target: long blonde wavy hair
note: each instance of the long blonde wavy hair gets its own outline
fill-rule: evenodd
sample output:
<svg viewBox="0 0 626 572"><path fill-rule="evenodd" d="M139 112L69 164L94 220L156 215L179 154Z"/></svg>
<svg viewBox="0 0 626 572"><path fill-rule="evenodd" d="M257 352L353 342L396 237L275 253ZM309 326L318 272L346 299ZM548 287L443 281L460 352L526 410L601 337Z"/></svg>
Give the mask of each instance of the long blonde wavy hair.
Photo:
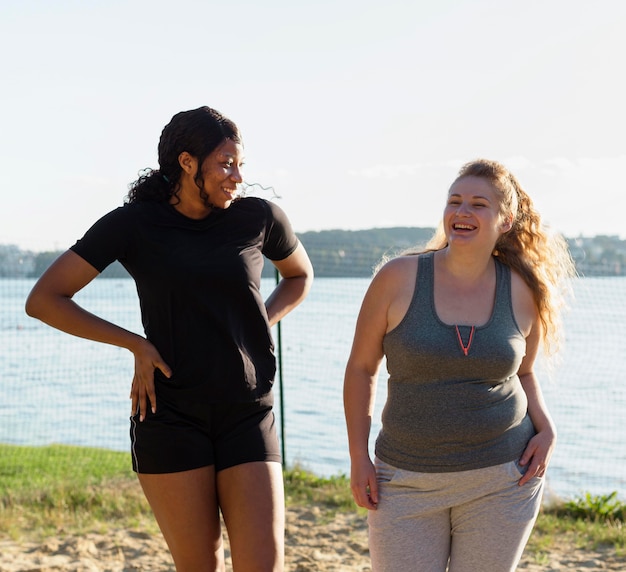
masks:
<svg viewBox="0 0 626 572"><path fill-rule="evenodd" d="M480 177L489 181L500 198L500 211L503 216L513 216L513 224L509 231L501 235L492 254L505 264L519 273L533 294L542 328L542 340L546 355L554 355L559 348L561 339L561 312L570 293L571 279L577 273L566 242L561 235L550 233L543 225L539 214L534 207L532 201L513 174L501 164L493 160L477 159L462 166L454 182L468 176ZM422 249L406 249L401 255L408 255L444 249L447 245L447 240L441 223L431 239Z"/></svg>

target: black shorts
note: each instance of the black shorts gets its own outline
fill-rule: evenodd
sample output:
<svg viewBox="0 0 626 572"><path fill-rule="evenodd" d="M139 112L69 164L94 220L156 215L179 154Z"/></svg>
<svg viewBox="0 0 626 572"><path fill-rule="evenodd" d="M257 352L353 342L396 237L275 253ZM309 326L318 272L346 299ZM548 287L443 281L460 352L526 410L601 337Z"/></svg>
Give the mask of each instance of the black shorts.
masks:
<svg viewBox="0 0 626 572"><path fill-rule="evenodd" d="M213 465L218 471L240 464L257 461L269 461L282 462L272 407L272 394L257 402L218 404L206 403L192 390L157 391L157 411L154 415L150 409L141 423L138 414L131 417L130 433L133 471L151 474L178 472Z"/></svg>

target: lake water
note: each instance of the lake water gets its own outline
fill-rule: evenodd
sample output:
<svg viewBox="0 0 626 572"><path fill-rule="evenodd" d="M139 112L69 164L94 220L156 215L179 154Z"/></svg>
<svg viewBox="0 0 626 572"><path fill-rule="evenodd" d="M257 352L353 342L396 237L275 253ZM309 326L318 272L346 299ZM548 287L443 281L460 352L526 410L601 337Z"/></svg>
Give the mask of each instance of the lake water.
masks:
<svg viewBox="0 0 626 572"><path fill-rule="evenodd" d="M0 443L36 445L60 443L128 450L129 392L133 363L128 351L64 335L24 315L23 305L33 280L0 279ZM548 475L549 490L556 495L569 498L587 490L600 495L616 489L624 498L626 491L626 425L623 418L626 407L626 347L626 278L583 278L575 282L575 299L565 321L566 343L561 362L550 375L542 365L538 367L545 395L559 430L559 440ZM281 325L282 353L282 383L277 389L277 417L281 418L279 394L283 395L284 442L288 464L298 463L322 476L350 472L342 404L343 372L349 351L358 310L369 279L317 278L309 298ZM133 281L126 279L98 279L76 297L87 308L131 330L141 332L139 312ZM385 397L386 381L384 365L379 380L372 443L380 426L379 419ZM272 280L264 280L263 288L266 293L273 287Z"/></svg>

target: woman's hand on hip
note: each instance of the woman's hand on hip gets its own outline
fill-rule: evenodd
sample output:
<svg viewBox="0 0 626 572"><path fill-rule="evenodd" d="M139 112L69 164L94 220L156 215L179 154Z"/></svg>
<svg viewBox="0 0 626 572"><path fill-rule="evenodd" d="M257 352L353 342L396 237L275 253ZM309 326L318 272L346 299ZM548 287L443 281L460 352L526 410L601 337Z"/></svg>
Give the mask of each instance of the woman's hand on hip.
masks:
<svg viewBox="0 0 626 572"><path fill-rule="evenodd" d="M132 400L131 411L131 415L135 415L139 410L140 421L144 421L147 411L149 402L152 412L156 413L156 399L154 379L155 370L159 369L165 376L169 378L172 372L169 366L164 362L156 348L147 340L143 339L142 342L137 349L133 351L135 358L135 371L131 387L130 398Z"/></svg>
<svg viewBox="0 0 626 572"><path fill-rule="evenodd" d="M520 460L520 464L527 469L525 473L519 482L520 486L525 484L534 477L542 477L544 476L552 455L556 442L556 432L550 427L538 432L529 442Z"/></svg>

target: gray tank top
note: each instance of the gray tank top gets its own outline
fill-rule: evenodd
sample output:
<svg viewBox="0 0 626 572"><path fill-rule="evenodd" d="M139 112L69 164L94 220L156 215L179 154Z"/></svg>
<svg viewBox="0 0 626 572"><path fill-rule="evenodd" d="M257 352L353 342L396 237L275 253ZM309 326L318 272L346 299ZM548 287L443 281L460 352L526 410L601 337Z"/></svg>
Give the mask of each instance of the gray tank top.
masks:
<svg viewBox="0 0 626 572"><path fill-rule="evenodd" d="M398 468L419 472L453 472L488 467L518 459L535 431L527 412L527 398L516 373L525 354L525 339L516 322L512 310L510 269L495 259L496 275L496 297L491 317L485 325L474 328L444 324L437 316L434 304L434 252L419 255L416 285L410 306L400 324L385 335L383 344L389 376L387 400L382 415L382 428L377 438L375 452L380 459Z"/></svg>

